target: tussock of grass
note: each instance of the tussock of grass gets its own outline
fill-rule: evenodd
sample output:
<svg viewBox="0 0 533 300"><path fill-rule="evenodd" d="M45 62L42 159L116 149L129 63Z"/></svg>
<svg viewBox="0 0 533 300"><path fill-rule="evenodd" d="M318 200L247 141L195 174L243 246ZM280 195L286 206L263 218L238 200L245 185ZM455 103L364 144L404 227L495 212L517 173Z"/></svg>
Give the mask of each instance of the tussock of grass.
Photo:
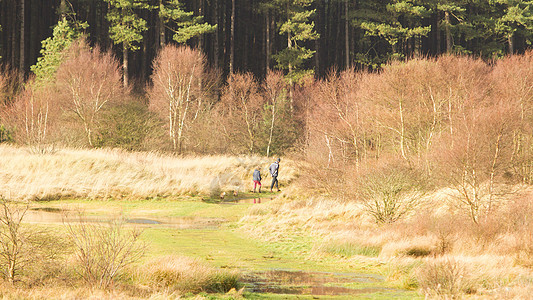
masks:
<svg viewBox="0 0 533 300"><path fill-rule="evenodd" d="M429 236L417 236L412 238L407 238L400 240L393 240L388 242L384 245L380 255L382 257L396 257L401 256L422 257L427 256L434 252L434 246L436 242L433 237Z"/></svg>
<svg viewBox="0 0 533 300"><path fill-rule="evenodd" d="M205 265L198 260L185 257L175 256L162 257L150 262L139 269L140 276L150 286L156 290L173 291L181 293L198 293L202 292L225 293L231 290L239 288L239 277L237 273L229 271L216 269Z"/></svg>
<svg viewBox="0 0 533 300"><path fill-rule="evenodd" d="M250 189L252 173L256 166L261 166L265 176L271 159L251 156L224 156L178 157L154 153L133 153L112 149L81 150L77 149L62 149L52 154L31 154L29 149L0 144L0 189L5 197L13 199L31 199L44 200L64 197L115 198L128 197L141 198L157 196L190 195L206 195L217 196L222 191L237 191L242 192ZM282 183L292 180L297 174L291 162L284 160L281 179Z"/></svg>

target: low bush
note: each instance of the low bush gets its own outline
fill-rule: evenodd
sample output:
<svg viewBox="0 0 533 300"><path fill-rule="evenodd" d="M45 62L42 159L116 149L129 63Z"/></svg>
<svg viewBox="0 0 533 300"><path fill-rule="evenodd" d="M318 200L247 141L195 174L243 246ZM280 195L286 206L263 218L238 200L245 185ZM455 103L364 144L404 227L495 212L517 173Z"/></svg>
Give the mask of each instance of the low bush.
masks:
<svg viewBox="0 0 533 300"><path fill-rule="evenodd" d="M375 219L376 223L392 223L397 221L416 208L425 193L424 182L416 176L416 172L405 167L399 166L385 166L376 170L369 171L361 176L358 183L360 192L360 196L364 203L366 211Z"/></svg>
<svg viewBox="0 0 533 300"><path fill-rule="evenodd" d="M163 124L154 114L149 111L147 106L135 100L131 100L120 106L116 105L105 111L103 111L101 120L98 127L97 138L95 142L95 147L103 147L118 148L137 151L148 150L154 148L146 144L150 140L150 144L161 145L162 141L166 136L159 135L159 129Z"/></svg>
<svg viewBox="0 0 533 300"><path fill-rule="evenodd" d="M436 260L429 260L423 265L419 269L417 273L417 277L419 285L423 292L429 297L447 297L456 298L463 294L470 294L476 292L475 284L463 264L451 258L444 257Z"/></svg>
<svg viewBox="0 0 533 300"><path fill-rule="evenodd" d="M0 124L0 143L8 142L12 142L14 141L13 134L13 130L9 128L2 124Z"/></svg>
<svg viewBox="0 0 533 300"><path fill-rule="evenodd" d="M393 282L398 286L405 289L414 289L418 288L418 282L416 274L416 271L420 264L420 260L409 259L404 260L396 260L395 263L389 265L385 272L387 280Z"/></svg>
<svg viewBox="0 0 533 300"><path fill-rule="evenodd" d="M435 241L434 237L425 235L424 236L420 236L404 237L399 236L392 240L384 242L381 253L380 252L380 257L384 258L403 257L422 257L430 255L434 253L435 249Z"/></svg>

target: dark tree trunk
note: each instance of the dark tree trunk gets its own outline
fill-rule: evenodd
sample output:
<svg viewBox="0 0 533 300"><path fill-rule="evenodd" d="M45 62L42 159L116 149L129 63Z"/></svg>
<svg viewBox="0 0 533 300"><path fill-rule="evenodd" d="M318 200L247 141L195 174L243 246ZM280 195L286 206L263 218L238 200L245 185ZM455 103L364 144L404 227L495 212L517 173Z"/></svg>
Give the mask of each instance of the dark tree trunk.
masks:
<svg viewBox="0 0 533 300"><path fill-rule="evenodd" d="M205 46L204 45L204 34L201 34L198 38L198 48L202 50L204 50ZM204 15L204 13L203 0L199 0L198 15L203 17Z"/></svg>
<svg viewBox="0 0 533 300"><path fill-rule="evenodd" d="M26 27L25 20L25 0L20 0L20 7L21 5L20 12L20 41L19 39L20 44L19 49L20 53L19 58L19 69L23 72L25 72L25 25Z"/></svg>
<svg viewBox="0 0 533 300"><path fill-rule="evenodd" d="M450 25L451 25L450 20L450 16L449 12L445 12L445 18L446 42L446 52L449 53L451 52L453 47L453 43L451 34Z"/></svg>
<svg viewBox="0 0 533 300"><path fill-rule="evenodd" d="M229 73L232 74L234 73L235 53L235 1L237 0L231 0L231 17L230 40L230 56L229 69Z"/></svg>
<svg viewBox="0 0 533 300"><path fill-rule="evenodd" d="M441 53L441 37L440 18L440 12L437 12L436 15L434 22L435 26L435 39L436 49L434 53L435 54L437 55Z"/></svg>
<svg viewBox="0 0 533 300"><path fill-rule="evenodd" d="M271 17L270 10L267 10L266 15L266 21L265 25L266 29L265 38L266 38L265 45L265 74L270 70L271 66L270 67L271 57L271 29Z"/></svg>
<svg viewBox="0 0 533 300"><path fill-rule="evenodd" d="M213 50L214 64L215 68L219 68L219 38L221 27L220 25L218 12L220 8L219 7L219 1L217 0L213 0L214 6L215 7L214 11L214 15L213 19L215 20L215 24L217 24L217 28L213 35Z"/></svg>
<svg viewBox="0 0 533 300"><path fill-rule="evenodd" d="M345 0L345 68L348 69L350 68L350 52L349 25L349 0Z"/></svg>

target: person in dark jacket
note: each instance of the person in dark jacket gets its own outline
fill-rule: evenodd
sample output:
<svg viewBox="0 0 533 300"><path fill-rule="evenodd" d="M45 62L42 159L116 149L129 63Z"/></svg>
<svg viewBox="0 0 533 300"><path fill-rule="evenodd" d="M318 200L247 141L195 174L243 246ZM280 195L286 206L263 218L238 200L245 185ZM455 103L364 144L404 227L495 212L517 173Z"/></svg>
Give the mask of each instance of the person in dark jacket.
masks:
<svg viewBox="0 0 533 300"><path fill-rule="evenodd" d="M254 188L253 191L255 194L257 185L259 185L259 189L258 192L261 193L261 179L262 181L260 170L259 170L260 168L258 167L254 170L253 175Z"/></svg>
<svg viewBox="0 0 533 300"><path fill-rule="evenodd" d="M272 192L274 185L276 186L278 193L280 190L278 184L278 179L277 179L279 171L279 166L280 158L278 158L275 162L270 165L269 170L272 177L272 182L270 190Z"/></svg>

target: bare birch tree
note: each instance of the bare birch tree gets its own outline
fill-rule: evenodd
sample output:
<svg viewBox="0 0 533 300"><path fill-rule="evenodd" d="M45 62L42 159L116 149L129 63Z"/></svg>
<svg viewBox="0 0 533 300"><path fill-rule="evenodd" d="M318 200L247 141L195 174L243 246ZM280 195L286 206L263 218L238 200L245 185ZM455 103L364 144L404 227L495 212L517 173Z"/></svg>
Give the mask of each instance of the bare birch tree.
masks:
<svg viewBox="0 0 533 300"><path fill-rule="evenodd" d="M7 119L13 124L17 131L16 138L18 141L27 145L34 151L38 153L43 153L54 149L50 137L54 131L54 127L57 123L57 119L59 110L59 105L55 103L54 94L49 86L37 86L31 81L26 84L25 90L16 98L14 105L7 112Z"/></svg>
<svg viewBox="0 0 533 300"><path fill-rule="evenodd" d="M94 132L97 126L98 118L105 107L114 102L120 102L124 97L125 91L122 86L120 68L118 63L114 57L108 52L102 52L98 46L90 47L85 40L79 40L73 44L69 50L66 61L61 64L57 72L57 84L63 103L62 107L67 111L73 113L82 124L84 128L88 143L92 148L94 144Z"/></svg>
<svg viewBox="0 0 533 300"><path fill-rule="evenodd" d="M251 73L240 74L234 73L229 76L227 86L222 90L221 105L225 120L228 122L228 132L230 140L239 141L244 141L248 152L253 153L256 147L255 143L257 138L259 123L262 112L263 99L260 94L259 89L259 85L257 81Z"/></svg>
<svg viewBox="0 0 533 300"><path fill-rule="evenodd" d="M183 149L183 141L188 127L197 114L191 111L201 106L199 101L201 100L203 86L201 83L202 78L205 74L205 67L206 57L199 51L189 47L181 46L167 45L160 52L154 62L154 71L151 78L153 85L149 91L150 109L156 112L162 117L167 119L169 137L172 143L172 149L178 153L182 153Z"/></svg>
<svg viewBox="0 0 533 300"><path fill-rule="evenodd" d="M280 110L286 101L288 87L284 81L282 73L280 72L268 71L264 84L264 90L266 101L266 110L268 121L268 141L266 151L266 156L269 158L274 137L274 130L277 124L279 116Z"/></svg>

